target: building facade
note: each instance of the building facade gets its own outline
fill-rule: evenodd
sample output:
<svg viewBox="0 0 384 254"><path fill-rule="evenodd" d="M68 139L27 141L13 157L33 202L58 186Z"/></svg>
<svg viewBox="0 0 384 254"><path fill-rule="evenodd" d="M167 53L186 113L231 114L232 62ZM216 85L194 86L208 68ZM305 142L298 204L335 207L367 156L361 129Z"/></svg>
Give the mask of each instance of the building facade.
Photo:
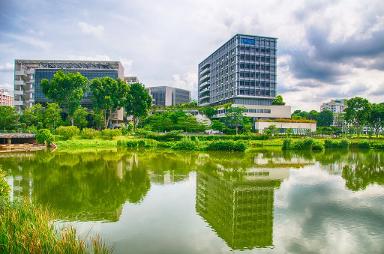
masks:
<svg viewBox="0 0 384 254"><path fill-rule="evenodd" d="M135 83L139 83L139 81L138 77L134 76L126 76L125 78L124 76L124 81L129 84Z"/></svg>
<svg viewBox="0 0 384 254"><path fill-rule="evenodd" d="M237 34L199 64L198 69L198 99L199 105L219 105L231 103L233 107L244 107L246 110L246 116L256 119L265 118L290 118L291 114L291 106L283 106L272 105L272 102L276 95L276 38L250 35ZM221 114L225 114L224 110Z"/></svg>
<svg viewBox="0 0 384 254"><path fill-rule="evenodd" d="M0 88L0 106L13 106L13 97L10 92L6 89Z"/></svg>
<svg viewBox="0 0 384 254"><path fill-rule="evenodd" d="M40 84L41 80L46 79L51 79L58 70L62 70L66 72L79 72L90 80L94 78L105 77L107 76L115 79L117 78L124 79L124 69L122 65L119 61L90 61L68 60L22 60L16 59L15 62L14 85L14 104L19 112L37 103L46 104L48 100L43 93ZM90 94L85 94L82 105L87 107L91 106Z"/></svg>
<svg viewBox="0 0 384 254"><path fill-rule="evenodd" d="M275 126L276 127L279 134L289 133L288 132L289 128L292 131L291 134L300 135L305 135L312 132L315 132L317 126L315 121L308 121L282 120L281 121L277 120L276 121L272 120L268 121L264 120L259 120L255 122L255 130L259 131L259 133L264 133L265 129L266 129L271 126Z"/></svg>
<svg viewBox="0 0 384 254"><path fill-rule="evenodd" d="M160 106L173 106L184 103L189 103L191 100L191 95L190 91L178 88L176 88L165 86L159 86L157 87L149 87L147 88L153 99L153 105Z"/></svg>
<svg viewBox="0 0 384 254"><path fill-rule="evenodd" d="M276 38L237 34L199 64L198 71L198 100L200 105L216 105L230 102L231 103L245 105L271 105L273 99L276 95Z"/></svg>

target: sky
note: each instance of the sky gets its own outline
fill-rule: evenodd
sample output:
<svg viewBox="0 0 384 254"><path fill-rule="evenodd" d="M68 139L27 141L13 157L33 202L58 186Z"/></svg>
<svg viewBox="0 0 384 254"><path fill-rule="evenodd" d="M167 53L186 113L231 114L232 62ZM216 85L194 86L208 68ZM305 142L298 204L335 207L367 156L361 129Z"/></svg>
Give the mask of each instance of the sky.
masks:
<svg viewBox="0 0 384 254"><path fill-rule="evenodd" d="M384 102L384 0L378 0L297 0L293 1L285 0L140 0L26 0L20 1L0 0L0 86L13 90L13 77L14 59L65 59L88 60L120 60L125 68L125 75L138 76L139 80L147 86L167 85L191 90L193 99L197 97L197 67L202 60L237 33L277 37L278 41L277 93L282 94L286 102L295 109L319 109L321 103L334 98L366 97L373 102Z"/></svg>

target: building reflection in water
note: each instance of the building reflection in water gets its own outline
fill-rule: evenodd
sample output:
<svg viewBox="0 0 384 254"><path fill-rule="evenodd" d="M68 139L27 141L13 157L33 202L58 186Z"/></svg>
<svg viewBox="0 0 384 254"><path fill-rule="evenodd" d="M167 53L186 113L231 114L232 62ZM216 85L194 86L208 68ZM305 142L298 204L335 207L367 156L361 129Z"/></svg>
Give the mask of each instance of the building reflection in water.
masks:
<svg viewBox="0 0 384 254"><path fill-rule="evenodd" d="M196 210L216 232L218 236L224 240L230 248L236 250L269 247L273 246L273 222L274 190L279 187L281 182L290 175L288 168L251 168L244 171L235 171L227 170L219 165L217 169L197 173L196 202Z"/></svg>

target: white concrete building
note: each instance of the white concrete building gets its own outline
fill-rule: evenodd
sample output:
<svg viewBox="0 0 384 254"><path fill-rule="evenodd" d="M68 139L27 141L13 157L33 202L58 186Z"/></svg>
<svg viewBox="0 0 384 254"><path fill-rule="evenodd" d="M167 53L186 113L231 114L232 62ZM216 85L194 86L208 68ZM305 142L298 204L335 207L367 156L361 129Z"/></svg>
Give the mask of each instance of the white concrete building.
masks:
<svg viewBox="0 0 384 254"><path fill-rule="evenodd" d="M315 132L316 130L316 123L317 122L308 120L309 121L298 121L287 119L278 119L274 120L259 120L255 122L255 130L257 130L261 133L263 133L265 129L273 125L277 128L279 133L281 134L286 133L288 129L292 129L292 134L301 135L307 134L309 132Z"/></svg>

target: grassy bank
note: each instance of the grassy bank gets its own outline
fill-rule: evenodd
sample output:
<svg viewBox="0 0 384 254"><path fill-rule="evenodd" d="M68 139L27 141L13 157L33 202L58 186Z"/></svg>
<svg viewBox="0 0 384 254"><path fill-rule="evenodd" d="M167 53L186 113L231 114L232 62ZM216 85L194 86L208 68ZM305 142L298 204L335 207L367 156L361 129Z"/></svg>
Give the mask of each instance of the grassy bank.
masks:
<svg viewBox="0 0 384 254"><path fill-rule="evenodd" d="M20 201L10 202L8 198L9 186L5 181L3 172L0 171L0 253L12 253L16 254L33 253L64 253L111 253L111 250L102 243L99 237L94 237L89 244L77 237L76 232L73 228L64 228L60 230L55 229L52 222L54 218L48 210L33 205L27 201Z"/></svg>
<svg viewBox="0 0 384 254"><path fill-rule="evenodd" d="M152 149L165 149L182 150L205 151L239 151L263 149L303 150L307 150L320 151L326 149L371 149L384 150L384 140L380 139L330 139L303 137L286 138L276 137L278 138L271 137L269 138L264 135L254 135L256 134L245 135L182 135L176 132L170 132L165 134L157 134L153 133L147 134L140 133L136 135L124 136L116 136L109 139L102 139L98 138L90 139L83 139L76 137L72 139L57 141L56 143L59 151L71 151L89 149L109 149L124 148L135 149L139 148Z"/></svg>

